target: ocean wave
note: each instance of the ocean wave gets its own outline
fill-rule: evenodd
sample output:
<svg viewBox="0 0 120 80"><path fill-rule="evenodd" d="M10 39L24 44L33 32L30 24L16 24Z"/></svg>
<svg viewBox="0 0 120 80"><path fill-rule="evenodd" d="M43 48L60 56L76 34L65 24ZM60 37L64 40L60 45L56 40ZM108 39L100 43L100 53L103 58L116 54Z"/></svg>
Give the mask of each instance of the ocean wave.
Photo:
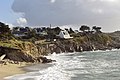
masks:
<svg viewBox="0 0 120 80"><path fill-rule="evenodd" d="M56 62L48 64L47 65L53 65L43 69L36 68L35 71L26 73L26 74L17 75L9 77L4 78L6 79L13 80L81 80L95 80L99 79L110 80L117 80L119 78L120 74L119 72L120 72L120 54L117 53L120 52L120 50L114 50L110 51L104 51L106 52L101 51L87 52L82 52L78 53L76 52L72 53L68 53L56 54L55 53L45 57L50 58L51 58L57 61ZM40 65L36 65L37 67L42 64L38 64ZM113 77L116 75L117 75L117 77ZM46 67L46 64L44 64L45 65ZM107 53L109 54L106 54ZM110 76L111 75L113 76Z"/></svg>

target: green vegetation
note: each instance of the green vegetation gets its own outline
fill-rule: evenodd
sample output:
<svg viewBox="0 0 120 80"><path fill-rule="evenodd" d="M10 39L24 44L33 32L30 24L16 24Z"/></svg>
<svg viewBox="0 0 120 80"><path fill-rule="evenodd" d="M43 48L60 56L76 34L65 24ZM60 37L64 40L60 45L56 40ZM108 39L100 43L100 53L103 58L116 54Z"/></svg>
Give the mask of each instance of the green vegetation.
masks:
<svg viewBox="0 0 120 80"><path fill-rule="evenodd" d="M47 34L49 35L45 36L36 35L35 31L30 29L31 28L27 27L26 28L28 32L28 37L24 38L17 38L11 34L11 32L8 25L3 24L5 23L0 23L0 46L8 47L13 48L20 49L24 49L24 46L25 44L28 45L32 43L36 43L34 44L38 43L39 47L40 45L44 45L54 43L54 41L47 41L47 40L56 38L56 37L59 33L62 30L58 27L54 28L45 28L45 26L42 30L47 32ZM80 29L82 32L75 33L72 29L73 28L66 29L64 30L68 31L73 38L74 39L62 40L60 41L64 43L62 44L66 43L64 44L70 44L71 42L79 44L84 44L91 43L95 44L93 43L101 44L105 45L105 46L114 41L119 41L117 40L112 36L108 34L103 33L99 30L101 30L101 27L93 26L90 32L90 27L86 25L82 25L80 28ZM18 27L14 28L16 30L17 28ZM58 41L60 40L59 38ZM92 31L93 30L95 31Z"/></svg>
<svg viewBox="0 0 120 80"><path fill-rule="evenodd" d="M4 40L13 38L10 30L9 26L1 22L0 23L0 40Z"/></svg>
<svg viewBox="0 0 120 80"><path fill-rule="evenodd" d="M101 33L99 34L94 34L91 36L89 38L91 42L98 42L98 43L106 45L108 43L112 41L112 40L109 35L108 35Z"/></svg>
<svg viewBox="0 0 120 80"><path fill-rule="evenodd" d="M10 33L10 29L9 26L4 24L5 23L0 22L0 32L1 34L5 34Z"/></svg>
<svg viewBox="0 0 120 80"><path fill-rule="evenodd" d="M76 37L72 40L80 44L87 43L95 43L95 42L99 44L107 45L107 43L109 43L113 41L111 37L109 35L102 33L98 33L100 34L97 33L95 34L90 34L78 37Z"/></svg>
<svg viewBox="0 0 120 80"><path fill-rule="evenodd" d="M81 31L85 32L86 30L89 31L90 29L91 28L86 25L82 25L80 28Z"/></svg>
<svg viewBox="0 0 120 80"><path fill-rule="evenodd" d="M0 46L11 48L20 49L24 49L24 46L25 44L28 45L32 43L26 41L24 42L25 41L20 41L15 39L11 39L11 40L0 41Z"/></svg>
<svg viewBox="0 0 120 80"><path fill-rule="evenodd" d="M88 40L86 36L81 36L83 37L77 37L73 39L73 41L79 44L84 44L82 43L88 42Z"/></svg>
<svg viewBox="0 0 120 80"><path fill-rule="evenodd" d="M101 28L102 27L99 27L93 26L92 29L99 33L101 33L101 30L100 32Z"/></svg>

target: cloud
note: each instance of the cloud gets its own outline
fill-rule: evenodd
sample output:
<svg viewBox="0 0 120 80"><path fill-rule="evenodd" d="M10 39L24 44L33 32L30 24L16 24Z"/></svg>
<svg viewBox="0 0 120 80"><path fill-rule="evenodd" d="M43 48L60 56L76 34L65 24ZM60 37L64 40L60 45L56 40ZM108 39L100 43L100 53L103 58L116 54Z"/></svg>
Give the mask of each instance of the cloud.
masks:
<svg viewBox="0 0 120 80"><path fill-rule="evenodd" d="M47 25L52 24L57 26L58 25L74 25L83 24L94 25L98 25L103 26L105 30L113 30L113 26L117 29L119 28L114 26L120 25L119 24L120 18L120 1L118 0L14 0L14 2L12 6L13 11L17 13L21 13L25 14L23 16L26 20L27 18L28 25L34 26Z"/></svg>
<svg viewBox="0 0 120 80"><path fill-rule="evenodd" d="M17 23L22 26L27 24L27 20L24 18L19 18L18 20L17 18Z"/></svg>
<svg viewBox="0 0 120 80"><path fill-rule="evenodd" d="M51 0L51 3L55 3L56 0Z"/></svg>

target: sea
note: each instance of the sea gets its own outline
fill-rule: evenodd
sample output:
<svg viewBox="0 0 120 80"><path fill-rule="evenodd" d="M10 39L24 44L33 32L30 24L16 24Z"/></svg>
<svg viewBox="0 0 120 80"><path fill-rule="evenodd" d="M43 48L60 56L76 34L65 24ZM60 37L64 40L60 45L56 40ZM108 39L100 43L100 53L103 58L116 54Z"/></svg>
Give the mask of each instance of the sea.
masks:
<svg viewBox="0 0 120 80"><path fill-rule="evenodd" d="M109 50L103 51L95 51L81 52L65 53L57 54L53 53L48 56L45 57L52 59L57 61L56 62L45 64L38 64L24 68L29 72L22 74L18 74L13 76L5 77L5 79L10 80L120 80L120 50L115 49L110 51Z"/></svg>

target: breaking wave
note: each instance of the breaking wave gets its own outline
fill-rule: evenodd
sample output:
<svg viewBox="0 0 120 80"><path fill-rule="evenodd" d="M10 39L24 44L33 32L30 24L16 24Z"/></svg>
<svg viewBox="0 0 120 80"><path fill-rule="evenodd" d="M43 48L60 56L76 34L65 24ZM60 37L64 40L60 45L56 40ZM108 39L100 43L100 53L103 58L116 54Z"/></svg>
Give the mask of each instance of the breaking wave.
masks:
<svg viewBox="0 0 120 80"><path fill-rule="evenodd" d="M78 53L76 52L72 53L68 53L56 54L55 53L49 56L46 57L49 58L56 60L56 62L48 64L39 64L27 68L30 70L32 71L25 74L16 75L4 78L10 80L116 80L120 79L120 50L113 50L111 51L100 51L82 52ZM42 65L42 67L40 66Z"/></svg>

